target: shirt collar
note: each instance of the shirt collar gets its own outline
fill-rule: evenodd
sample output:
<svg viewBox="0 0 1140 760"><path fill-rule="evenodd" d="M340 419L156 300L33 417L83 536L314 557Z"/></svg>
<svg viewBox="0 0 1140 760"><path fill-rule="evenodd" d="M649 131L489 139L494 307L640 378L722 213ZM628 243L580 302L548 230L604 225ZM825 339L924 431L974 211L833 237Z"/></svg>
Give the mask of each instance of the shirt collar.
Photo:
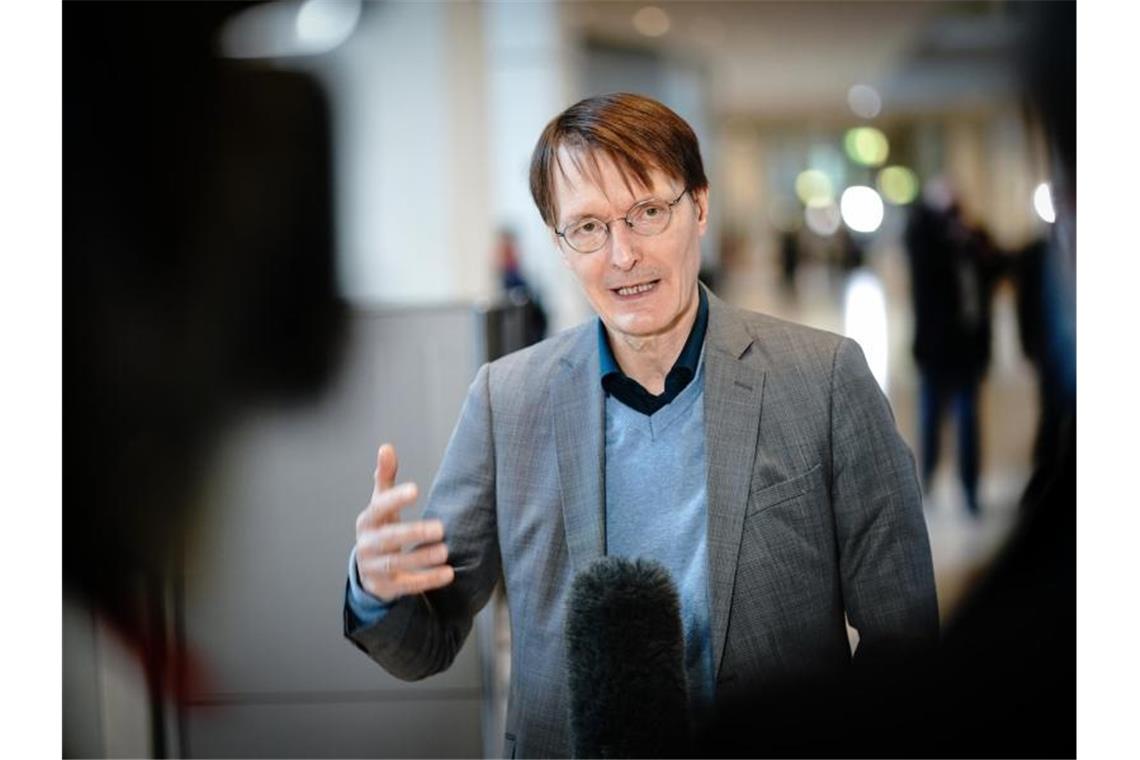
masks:
<svg viewBox="0 0 1140 760"><path fill-rule="evenodd" d="M703 286L698 284L699 305L696 319L680 355L670 371L671 375L678 370L685 370L688 378L692 378L696 372L700 357L708 321L708 300ZM605 380L608 376L614 375L626 377L620 368L613 354L603 322L598 318L598 340L601 378Z"/></svg>

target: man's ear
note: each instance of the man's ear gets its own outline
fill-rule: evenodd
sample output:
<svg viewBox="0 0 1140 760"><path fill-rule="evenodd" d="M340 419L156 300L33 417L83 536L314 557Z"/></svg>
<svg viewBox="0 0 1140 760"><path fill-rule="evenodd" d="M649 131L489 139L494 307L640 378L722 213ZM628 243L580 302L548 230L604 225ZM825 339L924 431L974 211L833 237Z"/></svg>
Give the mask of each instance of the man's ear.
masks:
<svg viewBox="0 0 1140 760"><path fill-rule="evenodd" d="M690 192L697 213L698 235L704 235L708 227L709 211L709 189L705 188L700 190L695 190Z"/></svg>

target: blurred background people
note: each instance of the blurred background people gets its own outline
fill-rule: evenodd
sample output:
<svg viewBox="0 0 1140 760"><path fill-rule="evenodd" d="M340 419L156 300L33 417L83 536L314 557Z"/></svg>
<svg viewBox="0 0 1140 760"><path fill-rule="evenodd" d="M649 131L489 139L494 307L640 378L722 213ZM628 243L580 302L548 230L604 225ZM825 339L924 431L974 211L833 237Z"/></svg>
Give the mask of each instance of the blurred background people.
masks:
<svg viewBox="0 0 1140 760"><path fill-rule="evenodd" d="M799 261L799 245L796 233L787 231L781 234L780 241L781 282L786 296L790 299L795 299L796 273Z"/></svg>
<svg viewBox="0 0 1140 760"><path fill-rule="evenodd" d="M1016 284L1019 339L1023 352L1032 365L1036 374L1038 399L1038 419L1033 448L1033 460L1036 467L1049 465L1050 459L1061 446L1062 429L1075 401L1071 325L1064 316L1066 288L1061 240L1051 235L1032 242L1014 254L1013 275Z"/></svg>
<svg viewBox="0 0 1140 760"><path fill-rule="evenodd" d="M957 463L967 509L976 517L980 511L978 492L979 466L979 387L990 361L992 279L996 255L991 249L984 231L972 229L962 217L961 207L945 179L936 178L928 182L921 201L913 205L904 237L909 261L914 321L913 354L920 373L921 473L928 492L938 460L943 421L948 411L953 413L957 443Z"/></svg>
<svg viewBox="0 0 1140 760"><path fill-rule="evenodd" d="M533 344L543 339L547 333L547 315L537 294L524 277L521 268L517 236L512 229L504 227L499 230L496 243L497 249L496 253L502 290L508 302L523 309L523 334L522 339L525 345Z"/></svg>

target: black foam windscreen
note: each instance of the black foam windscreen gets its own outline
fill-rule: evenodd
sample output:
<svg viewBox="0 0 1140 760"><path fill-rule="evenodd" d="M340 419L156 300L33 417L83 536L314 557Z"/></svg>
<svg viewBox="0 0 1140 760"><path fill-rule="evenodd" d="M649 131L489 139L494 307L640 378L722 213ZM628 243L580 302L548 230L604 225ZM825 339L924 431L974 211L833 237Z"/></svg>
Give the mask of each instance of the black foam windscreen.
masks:
<svg viewBox="0 0 1140 760"><path fill-rule="evenodd" d="M571 705L570 723L575 757L668 757L689 755L690 728L679 596L667 569L653 560L607 557L594 562L574 579L569 598L565 628L567 666Z"/></svg>

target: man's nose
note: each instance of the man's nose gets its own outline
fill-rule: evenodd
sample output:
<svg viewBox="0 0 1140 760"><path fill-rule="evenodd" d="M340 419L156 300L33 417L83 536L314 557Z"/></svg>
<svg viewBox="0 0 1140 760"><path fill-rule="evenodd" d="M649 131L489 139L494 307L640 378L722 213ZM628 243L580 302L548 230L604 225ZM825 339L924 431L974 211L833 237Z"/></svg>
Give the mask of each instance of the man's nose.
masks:
<svg viewBox="0 0 1140 760"><path fill-rule="evenodd" d="M636 236L625 221L620 219L614 221L610 227L610 262L613 267L622 271L629 271L641 258L637 248Z"/></svg>

